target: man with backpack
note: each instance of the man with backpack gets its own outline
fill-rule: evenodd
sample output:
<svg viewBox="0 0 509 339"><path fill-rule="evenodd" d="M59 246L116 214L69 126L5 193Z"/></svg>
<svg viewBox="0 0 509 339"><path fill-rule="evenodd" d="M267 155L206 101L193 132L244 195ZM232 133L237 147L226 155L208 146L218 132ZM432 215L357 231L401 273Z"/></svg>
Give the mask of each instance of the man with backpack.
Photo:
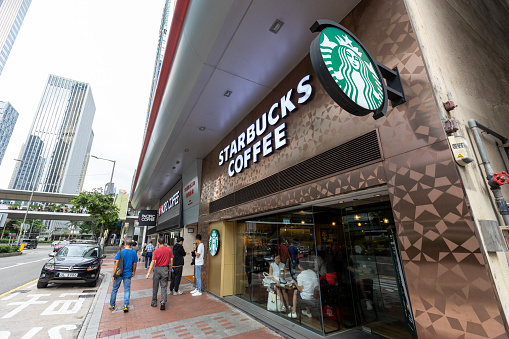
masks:
<svg viewBox="0 0 509 339"><path fill-rule="evenodd" d="M179 291L179 287L182 275L182 272L184 264L184 256L190 253L186 253L182 245L184 240L184 237L177 237L177 242L173 248L174 259L173 272L171 276L170 293L174 292L173 295L183 294L183 292Z"/></svg>
<svg viewBox="0 0 509 339"><path fill-rule="evenodd" d="M136 271L138 259L136 252L131 249L132 244L132 240L127 240L125 243L125 249L118 252L117 253L114 259L113 279L113 286L110 298L110 303L109 310L114 311L115 307L117 293L121 283L123 282L124 286L124 296L123 311L128 313L129 306L131 279L134 275Z"/></svg>

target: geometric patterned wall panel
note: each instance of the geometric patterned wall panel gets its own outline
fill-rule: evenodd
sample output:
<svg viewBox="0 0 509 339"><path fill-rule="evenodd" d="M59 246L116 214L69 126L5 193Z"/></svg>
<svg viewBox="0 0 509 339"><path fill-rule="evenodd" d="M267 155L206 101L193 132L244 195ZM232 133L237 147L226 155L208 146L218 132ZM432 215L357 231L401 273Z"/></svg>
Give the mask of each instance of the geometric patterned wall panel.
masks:
<svg viewBox="0 0 509 339"><path fill-rule="evenodd" d="M203 161L198 232L207 236L210 222L264 212L318 199L387 183L400 237L402 256L419 338L507 338L498 305L476 234L466 198L444 133L430 82L403 0L363 0L341 23L361 40L374 59L391 68L397 66L400 74L407 102L395 108L389 107L386 116L376 121L370 116L358 117L343 111L329 96L317 80L308 56L256 107L246 117ZM209 203L375 129L378 131L384 161L336 175L213 213L209 213ZM218 153L251 124L275 102L307 74L312 75L313 99L286 118L288 145L283 149L263 159L249 169L229 178L225 166L218 166Z"/></svg>

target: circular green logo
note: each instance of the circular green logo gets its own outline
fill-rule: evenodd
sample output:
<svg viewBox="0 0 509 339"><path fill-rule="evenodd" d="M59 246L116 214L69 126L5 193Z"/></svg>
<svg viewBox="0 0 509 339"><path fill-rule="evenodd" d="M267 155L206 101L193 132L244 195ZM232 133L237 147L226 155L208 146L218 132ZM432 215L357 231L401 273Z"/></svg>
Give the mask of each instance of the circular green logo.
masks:
<svg viewBox="0 0 509 339"><path fill-rule="evenodd" d="M375 70L375 67L367 56L368 54L356 41L345 32L335 27L327 27L320 33L320 53L327 68L336 83L347 96L360 107L369 110L376 110L383 104L384 94L382 84Z"/></svg>
<svg viewBox="0 0 509 339"><path fill-rule="evenodd" d="M219 237L219 232L215 229L213 229L210 234L209 239L209 253L213 256L214 256L218 253L219 247L220 238Z"/></svg>

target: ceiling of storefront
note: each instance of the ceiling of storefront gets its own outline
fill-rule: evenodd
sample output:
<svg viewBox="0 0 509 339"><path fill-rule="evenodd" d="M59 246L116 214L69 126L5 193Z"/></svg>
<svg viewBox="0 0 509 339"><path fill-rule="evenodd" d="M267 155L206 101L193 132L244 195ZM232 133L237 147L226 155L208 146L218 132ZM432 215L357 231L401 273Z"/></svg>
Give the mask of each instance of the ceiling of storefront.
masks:
<svg viewBox="0 0 509 339"><path fill-rule="evenodd" d="M157 204L159 199L181 178L183 172L196 159L202 159L302 60L309 51L309 44L316 35L310 32L309 28L316 19L330 19L338 22L355 7L359 0L320 0L306 1L284 0L225 0L221 1L191 1L187 12L179 42L155 124L140 172L136 188L132 197L132 203L135 208L150 208ZM277 18L285 23L278 34L271 33L269 29ZM227 90L232 92L228 98L224 95Z"/></svg>

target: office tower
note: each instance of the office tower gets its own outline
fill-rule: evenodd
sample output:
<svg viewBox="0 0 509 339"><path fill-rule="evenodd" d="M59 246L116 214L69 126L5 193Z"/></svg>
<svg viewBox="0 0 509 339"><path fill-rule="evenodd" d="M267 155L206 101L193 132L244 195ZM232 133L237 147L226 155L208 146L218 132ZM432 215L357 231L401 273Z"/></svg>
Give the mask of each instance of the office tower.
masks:
<svg viewBox="0 0 509 339"><path fill-rule="evenodd" d="M110 194L114 194L116 193L116 189L114 183L111 183L109 182L105 184L104 194L106 195Z"/></svg>
<svg viewBox="0 0 509 339"><path fill-rule="evenodd" d="M22 23L30 5L32 0L0 0L0 74L1 74L11 50Z"/></svg>
<svg viewBox="0 0 509 339"><path fill-rule="evenodd" d="M17 189L65 193L78 193L82 186L93 138L92 125L95 113L95 106L90 85L85 83L50 75L42 96L27 139L20 152L20 159L13 173L10 188Z"/></svg>
<svg viewBox="0 0 509 339"><path fill-rule="evenodd" d="M163 61L168 38L169 28L170 23L171 25L171 18L173 14L175 7L175 1L166 0L162 18L161 22L158 45L157 50L152 82L148 106L145 128L145 133L147 128L148 123L151 109L160 73Z"/></svg>
<svg viewBox="0 0 509 339"><path fill-rule="evenodd" d="M0 101L0 166L9 142L12 135L13 130L18 118L19 114L9 102L4 102Z"/></svg>

